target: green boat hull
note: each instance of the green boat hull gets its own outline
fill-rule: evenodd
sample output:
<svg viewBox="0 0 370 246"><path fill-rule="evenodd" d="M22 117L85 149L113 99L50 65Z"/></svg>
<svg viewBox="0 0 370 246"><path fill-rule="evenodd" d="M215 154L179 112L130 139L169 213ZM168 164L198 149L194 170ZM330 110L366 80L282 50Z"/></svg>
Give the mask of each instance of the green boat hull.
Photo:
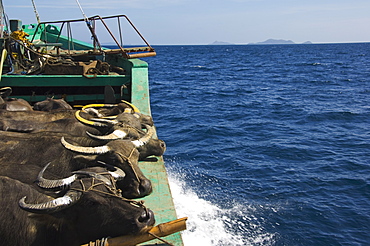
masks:
<svg viewBox="0 0 370 246"><path fill-rule="evenodd" d="M139 162L139 166L147 178L150 179L153 185L153 193L145 198L143 199L148 207L154 211L157 223L163 223L177 219L177 216L174 205L164 161L162 156L158 158L153 158L153 161ZM131 74L133 79L132 84L132 103L139 108L140 112L151 115L149 89L147 64L142 61L135 61L134 71ZM176 233L163 238L174 245L183 245L181 235L181 233ZM152 241L151 244L157 243L161 245L161 241L155 240L156 242Z"/></svg>

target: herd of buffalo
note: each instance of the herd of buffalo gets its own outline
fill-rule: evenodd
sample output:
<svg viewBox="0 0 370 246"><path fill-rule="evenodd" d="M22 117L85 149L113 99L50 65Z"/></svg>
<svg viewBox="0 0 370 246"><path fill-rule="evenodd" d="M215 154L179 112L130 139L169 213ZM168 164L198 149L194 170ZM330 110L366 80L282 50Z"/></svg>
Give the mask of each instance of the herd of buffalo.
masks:
<svg viewBox="0 0 370 246"><path fill-rule="evenodd" d="M167 146L163 141L153 137L155 131L151 117L140 113L132 104L125 102L109 105L88 105L79 109L74 109L63 100L50 99L30 105L26 101L9 98L11 88L0 88L0 209L0 241L2 245L79 245L103 238L145 233L155 224L154 213L137 199L149 195L152 191L151 181L146 178L138 166L138 162L152 156L162 156Z"/></svg>

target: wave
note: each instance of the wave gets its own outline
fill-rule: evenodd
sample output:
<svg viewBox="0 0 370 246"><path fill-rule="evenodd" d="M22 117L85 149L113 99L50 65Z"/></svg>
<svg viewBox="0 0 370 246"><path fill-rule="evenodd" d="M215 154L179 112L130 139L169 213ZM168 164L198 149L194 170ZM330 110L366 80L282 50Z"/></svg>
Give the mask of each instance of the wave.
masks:
<svg viewBox="0 0 370 246"><path fill-rule="evenodd" d="M187 224L187 230L182 232L182 237L185 245L219 246L224 245L231 245L235 246L242 245L275 245L276 234L267 232L264 229L259 223L257 218L252 214L256 209L250 206L236 203L230 208L222 208L217 205L198 197L195 191L187 186L186 182L181 178L181 174L177 173L169 172L169 181L178 217L188 217Z"/></svg>

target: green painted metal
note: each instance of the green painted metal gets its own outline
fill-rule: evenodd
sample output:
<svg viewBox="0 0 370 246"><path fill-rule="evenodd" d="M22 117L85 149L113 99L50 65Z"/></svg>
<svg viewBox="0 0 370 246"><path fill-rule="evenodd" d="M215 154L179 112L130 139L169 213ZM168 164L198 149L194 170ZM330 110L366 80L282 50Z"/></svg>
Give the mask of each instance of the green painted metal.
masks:
<svg viewBox="0 0 370 246"><path fill-rule="evenodd" d="M143 161L139 162L139 167L147 178L151 180L153 188L153 193L143 199L147 207L154 211L156 220L156 224L163 223L177 219L176 213L168 180L168 178L163 157L158 158L154 157L149 161ZM142 113L151 115L149 90L148 75L148 64L141 60L133 59L129 61L132 63L131 74L132 81L131 92L132 96L131 101L140 111ZM176 246L182 246L183 242L181 237L181 233L176 233L163 238L167 241ZM162 243L158 240L154 240L142 245L151 245L154 243Z"/></svg>
<svg viewBox="0 0 370 246"><path fill-rule="evenodd" d="M130 84L131 76L127 75L99 75L94 78L87 78L81 75L3 75L0 85L3 87L7 86L12 87L14 92L19 88L30 87L30 90L26 93L22 94L18 93L15 97L24 99L32 103L46 99L47 97L62 98L71 103L78 101L78 102L85 101L86 103L91 102L104 101L104 86L108 85L112 86L116 86L123 89L127 87ZM48 90L53 91L53 87L67 87L66 91L58 94L50 93L52 94L36 94L33 92L40 88L44 88L43 91ZM75 94L67 93L74 89L80 87L81 88L98 87L102 87L97 93L91 94L87 94L86 90L82 90L79 94ZM128 100L127 90L122 90L123 94L121 95L118 91L115 95L117 100L123 99L124 100Z"/></svg>
<svg viewBox="0 0 370 246"><path fill-rule="evenodd" d="M131 74L132 82L131 80L132 86L131 93L132 97L131 102L140 109L143 114L151 115L150 102L149 94L148 77L148 64L145 62L141 60L137 59L133 59L129 61L132 63Z"/></svg>
<svg viewBox="0 0 370 246"><path fill-rule="evenodd" d="M3 75L4 81L10 86L18 87L31 86L46 86L50 87L61 86L87 86L85 87L93 86L114 85L118 86L130 83L130 76L120 75L99 75L95 78L91 79L85 77L81 75Z"/></svg>
<svg viewBox="0 0 370 246"><path fill-rule="evenodd" d="M151 180L153 188L153 193L143 199L146 206L152 210L155 214L156 224L158 224L174 220L178 218L176 213L168 180L167 172L165 166L164 161L162 157L158 158L153 157L153 161L139 162L139 166L142 171L147 178ZM171 243L176 246L182 246L183 244L181 236L181 233L176 233L163 238L167 241ZM148 242L148 244L157 243L162 243L158 240Z"/></svg>

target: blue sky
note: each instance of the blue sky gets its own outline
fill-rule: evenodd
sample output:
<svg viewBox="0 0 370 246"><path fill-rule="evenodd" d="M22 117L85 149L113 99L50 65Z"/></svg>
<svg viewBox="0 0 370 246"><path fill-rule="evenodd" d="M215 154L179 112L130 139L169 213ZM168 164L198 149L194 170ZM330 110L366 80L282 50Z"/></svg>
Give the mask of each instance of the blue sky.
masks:
<svg viewBox="0 0 370 246"><path fill-rule="evenodd" d="M153 0L79 0L86 15L90 16L97 15L103 16L121 14L127 15L150 44L207 44L219 41L241 44L253 43L263 41L269 38L291 40L298 44L307 41L317 43L370 42L370 0L364 0ZM81 18L82 14L75 0L35 0L41 21L46 21ZM31 0L2 0L5 10L10 19L22 19L23 24L34 23L36 19L34 14Z"/></svg>

